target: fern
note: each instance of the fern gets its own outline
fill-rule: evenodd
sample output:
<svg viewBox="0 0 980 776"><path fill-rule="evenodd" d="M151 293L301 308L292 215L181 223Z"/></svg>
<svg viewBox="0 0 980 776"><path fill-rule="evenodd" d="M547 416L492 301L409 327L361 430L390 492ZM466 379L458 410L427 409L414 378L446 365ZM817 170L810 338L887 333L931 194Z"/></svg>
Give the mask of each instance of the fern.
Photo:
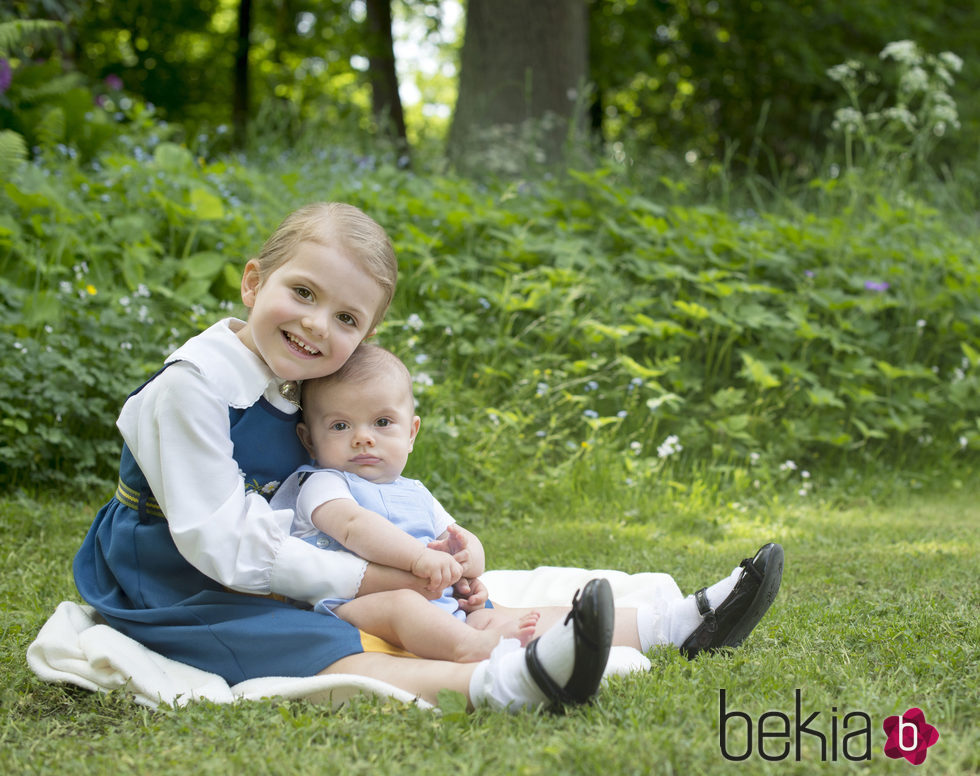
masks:
<svg viewBox="0 0 980 776"><path fill-rule="evenodd" d="M27 157L27 146L23 136L13 130L0 130L0 174L4 177Z"/></svg>
<svg viewBox="0 0 980 776"><path fill-rule="evenodd" d="M46 108L40 118L35 125L34 130L38 143L43 147L50 147L65 140L66 128L66 114L63 106L51 106Z"/></svg>
<svg viewBox="0 0 980 776"><path fill-rule="evenodd" d="M64 25L60 22L54 21L29 19L0 22L0 57L7 58L28 38L34 35L63 29Z"/></svg>

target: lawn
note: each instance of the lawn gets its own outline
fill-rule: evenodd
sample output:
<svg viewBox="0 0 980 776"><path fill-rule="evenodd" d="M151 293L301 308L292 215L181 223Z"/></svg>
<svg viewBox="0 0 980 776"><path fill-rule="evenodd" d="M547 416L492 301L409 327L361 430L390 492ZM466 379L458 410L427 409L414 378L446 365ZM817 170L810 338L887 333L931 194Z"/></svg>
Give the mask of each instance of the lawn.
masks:
<svg viewBox="0 0 980 776"><path fill-rule="evenodd" d="M521 568L550 564L670 571L686 592L719 577L766 539L781 541L786 551L785 581L774 608L739 651L687 661L670 649L652 651L653 671L610 682L593 705L566 715L462 713L449 704L443 714L366 698L333 713L308 703L270 701L151 710L135 705L124 694L97 695L77 688L42 684L27 668L23 654L45 618L60 600L75 597L69 561L97 505L63 499L16 497L0 501L2 539L3 672L0 773L24 773L249 773L576 774L681 773L685 774L857 772L908 773L909 763L885 756L884 719L918 706L941 735L916 773L972 774L980 770L978 711L980 488L968 477L951 478L947 488L918 490L896 475L802 496L792 491L742 503L721 499L690 517L681 498L673 515L617 517L635 509L636 496L610 494L600 515L593 498L547 522L528 516L480 522L492 566ZM720 726L720 690L725 690L727 724ZM759 719L767 712L762 743L760 752Z"/></svg>

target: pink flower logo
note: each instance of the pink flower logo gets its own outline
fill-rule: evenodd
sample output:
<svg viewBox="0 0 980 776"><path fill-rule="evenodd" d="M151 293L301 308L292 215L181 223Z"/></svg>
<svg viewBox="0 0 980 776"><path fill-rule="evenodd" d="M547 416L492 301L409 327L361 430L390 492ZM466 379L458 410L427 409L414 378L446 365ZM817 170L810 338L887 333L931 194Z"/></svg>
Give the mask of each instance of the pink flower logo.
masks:
<svg viewBox="0 0 980 776"><path fill-rule="evenodd" d="M884 720L883 729L887 736L884 752L888 757L895 759L903 757L913 764L918 765L925 761L927 754L927 749L938 741L939 734L936 728L926 723L923 711L917 707L913 707L900 716L890 716Z"/></svg>

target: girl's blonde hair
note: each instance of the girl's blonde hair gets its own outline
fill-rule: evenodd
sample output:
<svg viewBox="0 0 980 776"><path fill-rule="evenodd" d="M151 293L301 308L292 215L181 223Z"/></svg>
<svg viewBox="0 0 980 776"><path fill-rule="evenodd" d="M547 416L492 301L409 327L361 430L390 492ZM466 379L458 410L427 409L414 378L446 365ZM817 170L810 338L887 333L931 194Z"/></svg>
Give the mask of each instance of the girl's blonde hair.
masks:
<svg viewBox="0 0 980 776"><path fill-rule="evenodd" d="M383 300L372 324L372 328L382 320L393 298L397 280L397 261L393 247L384 229L360 209L348 204L333 202L307 204L288 215L268 239L256 257L261 282L293 256L299 244L303 242L312 242L328 247L335 246L353 258L372 276L383 292Z"/></svg>

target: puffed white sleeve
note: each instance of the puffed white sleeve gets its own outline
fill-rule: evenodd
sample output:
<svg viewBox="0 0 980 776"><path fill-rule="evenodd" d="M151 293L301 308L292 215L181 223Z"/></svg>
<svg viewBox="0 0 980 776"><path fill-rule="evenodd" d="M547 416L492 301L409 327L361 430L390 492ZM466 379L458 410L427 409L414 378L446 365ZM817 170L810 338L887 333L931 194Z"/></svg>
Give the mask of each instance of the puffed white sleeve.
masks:
<svg viewBox="0 0 980 776"><path fill-rule="evenodd" d="M325 553L289 533L293 510L274 510L259 493L246 494L241 473L233 455L228 406L193 365L181 362L173 365L126 402L117 425L163 511L177 549L191 565L228 588L242 592L261 594L275 593L314 604L324 598L354 598L367 565L362 559L347 553Z"/></svg>

